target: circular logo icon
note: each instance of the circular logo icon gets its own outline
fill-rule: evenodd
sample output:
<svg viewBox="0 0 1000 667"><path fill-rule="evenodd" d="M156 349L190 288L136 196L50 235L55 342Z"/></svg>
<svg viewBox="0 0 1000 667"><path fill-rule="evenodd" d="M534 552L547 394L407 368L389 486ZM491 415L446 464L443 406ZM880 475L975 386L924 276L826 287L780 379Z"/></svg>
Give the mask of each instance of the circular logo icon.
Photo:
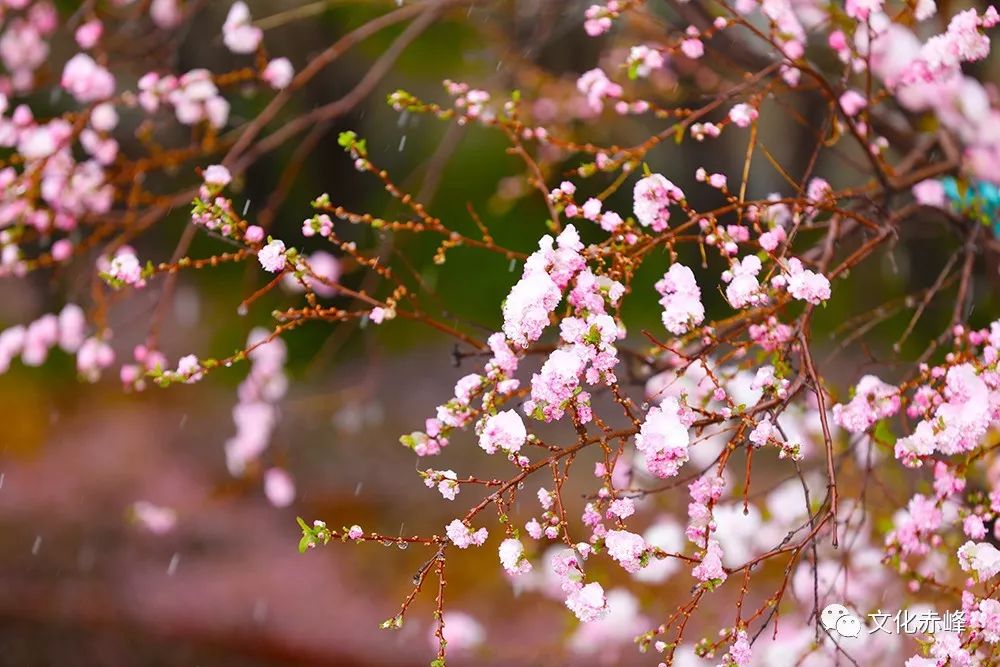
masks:
<svg viewBox="0 0 1000 667"><path fill-rule="evenodd" d="M836 630L841 636L851 638L859 636L861 632L861 621L851 613L840 617L835 626Z"/></svg>
<svg viewBox="0 0 1000 667"><path fill-rule="evenodd" d="M833 603L826 606L821 613L820 617L820 621L824 628L830 631L836 631L837 624L840 619L844 617L852 616L851 612L843 605L837 603Z"/></svg>

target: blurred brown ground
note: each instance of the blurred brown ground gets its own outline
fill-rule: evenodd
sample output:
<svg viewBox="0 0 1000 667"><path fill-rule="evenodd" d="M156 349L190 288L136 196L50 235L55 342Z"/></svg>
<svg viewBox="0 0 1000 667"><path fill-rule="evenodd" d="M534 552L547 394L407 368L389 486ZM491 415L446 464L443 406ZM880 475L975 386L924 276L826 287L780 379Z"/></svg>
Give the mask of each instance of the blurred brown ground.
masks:
<svg viewBox="0 0 1000 667"><path fill-rule="evenodd" d="M293 386L270 454L286 465L297 479L299 496L292 508L278 510L266 503L257 481L233 482L225 469L222 445L231 430L232 391L213 382L124 396L111 381L95 386L77 385L69 375L57 381L31 368L0 377L3 428L0 499L0 665L249 665L323 665L362 666L427 664L433 656L428 639L433 591L424 591L401 631L380 631L377 624L396 613L414 573L429 554L415 546L405 551L374 545L332 545L300 556L295 516L326 519L331 526L355 524L386 533L436 532L478 499L466 491L451 505L423 485L414 471L415 457L396 442L399 434L416 428L464 370L448 367L448 349L431 349L374 365L365 360L340 370L331 386ZM469 612L487 626L488 650L449 660L449 664L583 664L547 652L572 626L559 604L533 594L517 603L496 561L495 538L484 549L458 553L449 562L449 597L452 608ZM177 509L177 529L165 536L152 535L128 521L128 507L139 498ZM485 459L471 441L450 446L446 458L422 464L468 470ZM358 387L366 383L382 401L373 404ZM242 378L245 367L226 371Z"/></svg>

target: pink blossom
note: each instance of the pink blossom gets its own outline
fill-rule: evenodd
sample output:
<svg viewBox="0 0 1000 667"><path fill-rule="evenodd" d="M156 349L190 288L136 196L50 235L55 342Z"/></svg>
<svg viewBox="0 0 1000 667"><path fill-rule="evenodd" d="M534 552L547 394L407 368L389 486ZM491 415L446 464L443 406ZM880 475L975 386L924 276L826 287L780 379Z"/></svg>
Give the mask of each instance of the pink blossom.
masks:
<svg viewBox="0 0 1000 667"><path fill-rule="evenodd" d="M58 315L58 327L59 345L62 350L69 353L75 353L80 347L85 339L86 320L83 309L75 304L67 304Z"/></svg>
<svg viewBox="0 0 1000 667"><path fill-rule="evenodd" d="M281 271L286 267L286 249L284 243L279 240L272 240L257 253L259 263L266 271L274 273Z"/></svg>
<svg viewBox="0 0 1000 667"><path fill-rule="evenodd" d="M857 384L854 391L855 397L847 404L838 404L833 407L834 420L842 427L852 433L861 433L866 431L878 420L894 415L900 409L900 394L897 388L882 381L877 376L865 375Z"/></svg>
<svg viewBox="0 0 1000 667"><path fill-rule="evenodd" d="M471 651L484 642L485 638L485 628L474 618L465 612L448 610L442 616L444 638L447 643L449 653L453 652L460 655ZM429 634L429 643L433 650L437 650L439 639L435 633L437 629L432 625Z"/></svg>
<svg viewBox="0 0 1000 667"><path fill-rule="evenodd" d="M957 555L962 571L971 572L981 581L985 581L995 576L1000 570L1000 550L987 542L977 542L968 541L959 548Z"/></svg>
<svg viewBox="0 0 1000 667"><path fill-rule="evenodd" d="M619 649L627 647L632 644L635 637L648 629L651 622L647 617L640 613L640 599L625 588L614 588L606 594L608 612L603 618L579 625L569 640L570 649L579 656L592 656L597 659L618 654ZM591 664L588 659L584 664Z"/></svg>
<svg viewBox="0 0 1000 667"><path fill-rule="evenodd" d="M701 58L704 54L704 44L699 38L686 38L681 43L681 52L688 58L692 60Z"/></svg>
<svg viewBox="0 0 1000 667"><path fill-rule="evenodd" d="M191 384L200 380L204 374L203 369L196 355L191 354L180 358L178 362L178 367L174 374L178 379L186 383Z"/></svg>
<svg viewBox="0 0 1000 667"><path fill-rule="evenodd" d="M173 28L180 24L183 15L180 7L179 0L152 0L149 11L151 19L160 27L166 29Z"/></svg>
<svg viewBox="0 0 1000 667"><path fill-rule="evenodd" d="M760 285L756 277L762 267L760 259L755 255L748 255L739 262L734 264L730 270L729 283L725 291L726 297L732 307L741 308L762 303L765 298L760 291ZM723 276L724 281L727 276Z"/></svg>
<svg viewBox="0 0 1000 667"><path fill-rule="evenodd" d="M638 571L642 566L641 559L645 553L647 548L642 536L623 530L610 530L605 537L605 543L610 557L617 562L628 572L633 573Z"/></svg>
<svg viewBox="0 0 1000 667"><path fill-rule="evenodd" d="M976 446L989 427L991 417L990 390L971 364L966 363L951 367L945 375L944 399L935 407L932 419L920 421L911 435L897 440L895 448L896 456L908 465L917 465L920 457L929 455L935 451L948 455L968 451Z"/></svg>
<svg viewBox="0 0 1000 667"><path fill-rule="evenodd" d="M741 128L749 127L750 125L759 115L757 109L745 103L740 103L731 108L728 115L730 120L737 126Z"/></svg>
<svg viewBox="0 0 1000 667"><path fill-rule="evenodd" d="M609 507L608 512L609 517L614 516L622 520L627 518L635 513L635 503L629 498L621 498L613 501L612 502Z"/></svg>
<svg viewBox="0 0 1000 667"><path fill-rule="evenodd" d="M775 226L774 228L761 234L759 238L759 242L762 248L770 253L776 250L779 245L787 240L787 236L783 227L779 226Z"/></svg>
<svg viewBox="0 0 1000 667"><path fill-rule="evenodd" d="M646 78L653 70L660 69L665 65L664 55L657 49L644 45L638 45L631 48L627 61L627 66L639 77Z"/></svg>
<svg viewBox="0 0 1000 667"><path fill-rule="evenodd" d="M866 21L872 13L877 13L881 11L883 0L847 0L846 5L846 11L847 15L860 21Z"/></svg>
<svg viewBox="0 0 1000 667"><path fill-rule="evenodd" d="M606 211L600 216L599 223L602 229L609 232L615 232L623 223L621 216L617 213L613 211Z"/></svg>
<svg viewBox="0 0 1000 667"><path fill-rule="evenodd" d="M722 548L718 541L712 539L708 541L706 552L705 551L699 564L693 569L692 573L694 577L703 582L714 582L720 580L724 581L727 576L722 564Z"/></svg>
<svg viewBox="0 0 1000 667"><path fill-rule="evenodd" d="M287 273L283 280L283 286L290 291L301 293L308 289L323 298L330 298L336 295L338 291L336 286L341 277L342 268L340 262L334 255L319 249L304 259L309 268L307 270L302 263L296 268L304 272L299 278L297 274Z"/></svg>
<svg viewBox="0 0 1000 667"><path fill-rule="evenodd" d="M582 206L581 210L584 217L593 221L598 219L603 205L599 199L595 198L591 198Z"/></svg>
<svg viewBox="0 0 1000 667"><path fill-rule="evenodd" d="M604 588L598 582L593 582L572 590L566 600L566 605L577 617L582 622L591 622L603 618L608 612Z"/></svg>
<svg viewBox="0 0 1000 667"><path fill-rule="evenodd" d="M552 242L551 237L545 236L540 243L540 250L531 256L525 266L524 272L518 283L514 285L503 305L504 324L503 331L512 342L521 347L526 347L541 336L542 332L549 322L549 313L555 309L562 297L561 291L547 271L548 261L545 259L547 252L551 252Z"/></svg>
<svg viewBox="0 0 1000 667"><path fill-rule="evenodd" d="M448 538L460 549L465 549L471 546L481 546L489 536L486 528L481 528L476 531L473 530L459 519L454 519L446 528Z"/></svg>
<svg viewBox="0 0 1000 667"><path fill-rule="evenodd" d="M294 76L294 69L291 63L287 58L282 57L271 60L267 65L262 73L263 80L276 90L281 90L287 88L290 84Z"/></svg>
<svg viewBox="0 0 1000 667"><path fill-rule="evenodd" d="M974 628L978 629L987 643L994 644L1000 643L1000 601L993 599L985 599L980 601L978 607L972 611L969 617L969 625Z"/></svg>
<svg viewBox="0 0 1000 667"><path fill-rule="evenodd" d="M115 80L113 75L106 69L95 62L91 56L83 53L79 53L69 60L64 67L61 82L62 87L72 94L78 101L84 103L97 101L109 98L115 93Z"/></svg>
<svg viewBox="0 0 1000 667"><path fill-rule="evenodd" d="M789 272L787 276L787 291L796 299L805 301L816 306L830 298L831 293L829 280L824 276L803 268L801 263L797 258L793 258L789 260Z"/></svg>
<svg viewBox="0 0 1000 667"><path fill-rule="evenodd" d="M103 25L100 21L95 19L84 23L79 26L74 33L74 37L78 45L83 49L90 49L94 47L100 39L103 32Z"/></svg>
<svg viewBox="0 0 1000 667"><path fill-rule="evenodd" d="M608 16L595 19L589 19L585 21L584 26L586 32L588 36L595 37L607 32L612 27L612 21Z"/></svg>
<svg viewBox="0 0 1000 667"><path fill-rule="evenodd" d="M527 559L524 554L524 547L520 540L513 538L508 538L503 541L499 548L499 559L505 571L511 575L515 575L524 574L531 571L532 567L531 563Z"/></svg>
<svg viewBox="0 0 1000 667"><path fill-rule="evenodd" d="M636 448L645 455L647 469L653 474L662 478L674 476L688 459L689 436L687 426L681 416L680 407L676 398L670 395L661 404L650 409L636 436Z"/></svg>
<svg viewBox="0 0 1000 667"><path fill-rule="evenodd" d="M61 262L65 261L71 257L73 253L73 243L67 239L60 239L52 244L51 252L53 259L57 262Z"/></svg>
<svg viewBox="0 0 1000 667"><path fill-rule="evenodd" d="M922 205L940 208L944 208L946 201L944 187L940 181L936 179L926 179L914 185L912 189L912 193L917 202Z"/></svg>
<svg viewBox="0 0 1000 667"><path fill-rule="evenodd" d="M111 132L118 124L119 118L114 106L111 102L107 102L96 105L91 112L90 121L92 127L99 132Z"/></svg>
<svg viewBox="0 0 1000 667"><path fill-rule="evenodd" d="M140 287L146 284L142 277L142 267L138 259L132 249L122 248L115 256L108 265L107 273L112 279L124 284Z"/></svg>
<svg viewBox="0 0 1000 667"><path fill-rule="evenodd" d="M705 311L701 299L701 293L691 269L679 263L674 263L661 280L656 283L656 289L662 296L659 303L665 309L661 316L666 329L676 335L683 335L693 326L701 324L704 319Z"/></svg>
<svg viewBox="0 0 1000 667"><path fill-rule="evenodd" d="M589 36L594 37L601 35L610 30L612 23L612 17L617 16L617 13L610 9L610 2L608 7L596 4L590 6L585 12L585 18L584 27L585 31Z"/></svg>
<svg viewBox="0 0 1000 667"><path fill-rule="evenodd" d="M148 108L155 110L161 98L165 98L174 108L177 120L185 125L194 125L203 121L218 129L224 127L228 121L230 106L226 100L221 97L209 71L204 69L195 69L186 73L176 80L169 78L159 81L157 77L140 79L139 85L142 90L145 82L145 92L140 94L140 100Z"/></svg>
<svg viewBox="0 0 1000 667"><path fill-rule="evenodd" d="M906 511L898 514L894 519L894 529L886 536L886 544L896 544L904 554L926 554L929 549L929 538L940 528L943 518L942 512L935 500L921 494L915 494L908 503Z"/></svg>
<svg viewBox="0 0 1000 667"><path fill-rule="evenodd" d="M860 111L867 106L867 101L865 97L853 89L849 89L842 94L839 99L840 107L847 116L852 117L857 116Z"/></svg>
<svg viewBox="0 0 1000 667"><path fill-rule="evenodd" d="M752 650L746 630L740 630L737 634L737 636L729 651L731 657L737 667L749 667L752 659Z"/></svg>
<svg viewBox="0 0 1000 667"><path fill-rule="evenodd" d="M234 53L245 54L255 52L263 36L261 29L252 25L250 12L245 2L239 0L231 6L223 27L223 40L227 48Z"/></svg>
<svg viewBox="0 0 1000 667"><path fill-rule="evenodd" d="M652 174L637 181L633 191L634 212L640 224L646 227L650 227L656 232L660 232L667 228L670 217L669 206L684 201L684 193L671 182L659 174Z"/></svg>
<svg viewBox="0 0 1000 667"><path fill-rule="evenodd" d="M7 24L6 28L0 36L0 57L7 69L13 76L14 89L25 90L30 86L34 72L45 60L49 54L49 45L44 41L42 31L37 27L20 19L16 19Z"/></svg>
<svg viewBox="0 0 1000 667"><path fill-rule="evenodd" d="M974 8L955 14L950 21L946 31L932 37L920 47L919 56L902 69L896 77L891 77L890 85L909 84L920 82L942 82L959 73L961 64L983 59L989 54L990 39L981 33L981 29L995 26L994 14L987 11L981 18Z"/></svg>
<svg viewBox="0 0 1000 667"><path fill-rule="evenodd" d="M58 318L51 314L46 314L31 323L24 332L21 353L21 360L25 365L36 367L44 363L50 350L56 343L59 337L59 329Z"/></svg>
<svg viewBox="0 0 1000 667"><path fill-rule="evenodd" d="M927 658L919 656L910 657L905 663L903 667L939 667L939 663L937 659L933 658Z"/></svg>
<svg viewBox="0 0 1000 667"><path fill-rule="evenodd" d="M114 361L114 352L106 342L96 337L90 337L83 342L77 352L77 371L86 381L95 382L99 379L101 371L111 366Z"/></svg>
<svg viewBox="0 0 1000 667"><path fill-rule="evenodd" d="M776 425L772 423L770 416L764 416L757 424L748 437L749 441L758 447L765 445L772 439L781 440L779 431Z"/></svg>
<svg viewBox="0 0 1000 667"><path fill-rule="evenodd" d="M266 496L270 503L276 507L281 508L291 505L295 498L296 492L294 481L287 471L281 468L269 468L264 475L264 491Z"/></svg>
<svg viewBox="0 0 1000 667"><path fill-rule="evenodd" d="M460 486L457 481L457 474L452 470L439 471L427 470L425 480L425 485L432 488L436 487L440 494L447 500L454 500L460 491Z"/></svg>
<svg viewBox="0 0 1000 667"><path fill-rule="evenodd" d="M539 372L533 375L532 382L531 400L525 407L530 414L548 421L560 419L570 404L570 400L575 396L580 384L581 377L586 368L589 355L584 346L577 345L552 351Z"/></svg>
<svg viewBox="0 0 1000 667"><path fill-rule="evenodd" d="M979 515L971 514L963 520L963 531L971 540L981 540L985 537L987 532L982 519Z"/></svg>
<svg viewBox="0 0 1000 667"><path fill-rule="evenodd" d="M581 75L577 82L577 89L586 96L587 102L591 110L598 113L602 111L605 100L619 98L622 94L622 87L610 80L602 69L594 68Z"/></svg>
<svg viewBox="0 0 1000 667"><path fill-rule="evenodd" d="M257 244L263 241L264 237L264 229L256 225L249 225L244 234L244 238L247 243L253 244Z"/></svg>
<svg viewBox="0 0 1000 667"><path fill-rule="evenodd" d="M521 417L513 410L507 410L491 416L486 421L478 444L489 454L495 453L498 448L508 453L518 452L527 439L527 433Z"/></svg>
<svg viewBox="0 0 1000 667"><path fill-rule="evenodd" d="M220 187L228 186L232 180L231 174L225 166L221 165L209 165L203 172L203 181L208 185Z"/></svg>
<svg viewBox="0 0 1000 667"><path fill-rule="evenodd" d="M239 401L232 411L232 418L237 433L225 442L225 454L227 466L231 474L238 475L243 473L248 463L257 459L267 447L278 418L277 403L287 391L287 379L283 371L287 350L281 338L273 338L267 329L256 328L250 331L247 341L251 366L249 374L240 385L237 392Z"/></svg>

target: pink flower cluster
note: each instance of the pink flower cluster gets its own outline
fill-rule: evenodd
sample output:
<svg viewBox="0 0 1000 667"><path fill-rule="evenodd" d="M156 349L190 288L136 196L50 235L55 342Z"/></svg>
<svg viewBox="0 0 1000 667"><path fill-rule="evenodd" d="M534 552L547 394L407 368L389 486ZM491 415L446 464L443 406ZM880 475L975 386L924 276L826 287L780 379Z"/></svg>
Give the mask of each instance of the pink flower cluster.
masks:
<svg viewBox="0 0 1000 667"><path fill-rule="evenodd" d="M499 548L499 558L502 566L507 573L511 575L515 575L526 574L532 570L532 566L525 556L524 551L524 546L521 541L515 538L507 538L501 544Z"/></svg>
<svg viewBox="0 0 1000 667"><path fill-rule="evenodd" d="M618 18L621 8L621 4L620 0L609 0L605 5L593 4L586 10L585 15L584 29L589 36L595 37L605 33L611 28L614 18Z"/></svg>
<svg viewBox="0 0 1000 667"><path fill-rule="evenodd" d="M643 566L643 560L647 552L647 546L642 536L623 530L609 530L605 536L605 545L611 558L620 564L627 572L634 573L639 571Z"/></svg>
<svg viewBox="0 0 1000 667"><path fill-rule="evenodd" d="M766 294L762 292L757 277L762 268L762 263L756 255L748 255L738 262L734 262L731 268L722 274L722 281L728 283L725 292L726 297L732 307L738 309L760 305L766 302L767 298Z"/></svg>
<svg viewBox="0 0 1000 667"><path fill-rule="evenodd" d="M227 48L234 53L243 54L248 54L256 51L263 37L262 30L252 24L250 11L246 3L241 0L232 4L222 28L223 40Z"/></svg>
<svg viewBox="0 0 1000 667"><path fill-rule="evenodd" d="M801 261L796 258L790 258L788 262L788 272L784 277L787 290L794 298L804 301L817 306L830 298L831 292L829 280L824 276L803 268Z"/></svg>
<svg viewBox="0 0 1000 667"><path fill-rule="evenodd" d="M581 621L587 623L595 621L605 617L609 612L605 591L599 582L584 583L584 573L575 553L571 550L566 549L561 551L553 558L552 569L563 593L567 594L565 604L576 616Z"/></svg>
<svg viewBox="0 0 1000 667"><path fill-rule="evenodd" d="M660 405L650 408L635 439L636 449L643 454L646 466L650 473L661 478L676 476L681 466L688 461L689 456L688 452L689 438L688 428L692 420L692 416L689 411L683 409L675 397L669 395Z"/></svg>
<svg viewBox="0 0 1000 667"><path fill-rule="evenodd" d="M493 454L499 449L509 454L517 454L527 439L527 433L522 418L513 410L506 410L491 416L486 419L479 441L480 446L489 454Z"/></svg>
<svg viewBox="0 0 1000 667"><path fill-rule="evenodd" d="M582 248L576 229L570 224L555 242L548 234L540 240L538 250L527 259L521 279L513 287L503 305L504 326L503 331L511 342L522 348L538 339L549 322L549 316L562 299L562 291L573 276L583 268L584 261L579 252Z"/></svg>
<svg viewBox="0 0 1000 667"><path fill-rule="evenodd" d="M288 382L283 370L287 353L285 343L279 338L270 339L270 332L264 329L258 328L251 331L247 341L248 355L251 365L249 374L240 385L237 392L239 401L233 410L233 420L237 433L226 442L225 449L227 465L232 475L242 475L250 463L257 460L267 447L272 433L278 422L278 409L277 404L287 391Z"/></svg>
<svg viewBox="0 0 1000 667"><path fill-rule="evenodd" d="M438 470L428 469L422 473L425 485L429 488L437 488L442 497L448 500L454 500L460 492L460 485L457 479L457 474L452 470L436 471Z"/></svg>
<svg viewBox="0 0 1000 667"><path fill-rule="evenodd" d="M912 417L925 410L928 416L918 423L912 435L899 439L895 445L895 456L907 466L918 466L923 458L936 453L951 455L969 451L976 447L990 425L1000 400L997 390L1000 386L1000 377L994 372L981 375L972 364L965 363L936 371L937 376L945 375L943 385L936 388L927 383L917 390L909 410ZM996 359L996 349L991 344L986 353Z"/></svg>
<svg viewBox="0 0 1000 667"><path fill-rule="evenodd" d="M57 346L65 352L72 354L80 351L86 340L86 321L83 310L77 304L67 304L58 315L49 313L35 320L26 326L20 325L8 328L0 332L0 374L7 373L14 358L20 357L23 364L27 366L40 366L45 362L51 349Z"/></svg>
<svg viewBox="0 0 1000 667"><path fill-rule="evenodd" d="M865 375L854 388L854 397L849 403L833 405L833 419L842 427L853 434L862 433L866 431L879 420L892 416L899 411L901 402L899 389L884 382L874 375Z"/></svg>
<svg viewBox="0 0 1000 667"><path fill-rule="evenodd" d="M84 103L106 100L114 94L115 88L115 78L107 69L97 64L92 57L84 53L78 53L66 63L62 74L61 85L66 90L79 102Z"/></svg>
<svg viewBox="0 0 1000 667"><path fill-rule="evenodd" d="M154 72L147 73L138 81L138 102L145 111L151 114L156 112L163 103L173 106L177 120L184 125L194 125L206 121L214 128L221 129L228 123L230 108L229 102L221 96L210 71L206 69L194 69L178 77L171 75L161 76Z"/></svg>
<svg viewBox="0 0 1000 667"><path fill-rule="evenodd" d="M659 302L664 310L661 317L666 329L676 335L682 335L704 320L705 310L701 300L701 293L691 269L679 263L674 263L661 280L656 283L655 288L662 297Z"/></svg>
<svg viewBox="0 0 1000 667"><path fill-rule="evenodd" d="M660 174L652 174L639 180L634 187L633 194L633 207L636 218L642 226L649 227L655 232L662 232L667 228L670 218L670 206L684 202L684 193L676 186Z"/></svg>
<svg viewBox="0 0 1000 667"><path fill-rule="evenodd" d="M981 31L995 26L1000 20L1000 16L991 5L981 17L974 8L958 13L950 20L946 32L931 37L920 49L919 57L911 63L901 72L896 80L895 85L911 84L919 81L930 82L944 80L960 74L960 64L981 60L989 54L990 40Z"/></svg>
<svg viewBox="0 0 1000 667"><path fill-rule="evenodd" d="M0 37L0 58L8 74L0 76L0 92L6 93L27 91L33 86L36 72L46 60L50 52L50 46L46 40L58 27L58 14L56 8L49 2L14 1L3 8L8 14L5 18L3 33ZM19 16L10 10L24 10L28 10Z"/></svg>
<svg viewBox="0 0 1000 667"><path fill-rule="evenodd" d="M446 528L448 539L456 546L461 549L465 549L471 546L480 546L485 543L489 533L485 527L474 531L466 524L458 519L454 519Z"/></svg>
<svg viewBox="0 0 1000 667"><path fill-rule="evenodd" d="M577 82L577 89L586 97L587 103L593 112L599 113L603 110L605 101L609 99L616 99L621 97L623 92L622 87L608 78L607 74L601 68L594 68L581 75Z"/></svg>

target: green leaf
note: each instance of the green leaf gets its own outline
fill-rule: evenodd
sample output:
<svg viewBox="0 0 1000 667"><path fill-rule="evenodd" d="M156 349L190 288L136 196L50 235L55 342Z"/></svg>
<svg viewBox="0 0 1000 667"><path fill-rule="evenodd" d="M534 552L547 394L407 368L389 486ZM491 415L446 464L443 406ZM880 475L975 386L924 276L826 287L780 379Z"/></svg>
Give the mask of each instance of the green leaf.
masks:
<svg viewBox="0 0 1000 667"><path fill-rule="evenodd" d="M886 443L892 447L895 443L897 438L889 425L885 420L881 420L877 424L873 434L877 441Z"/></svg>
<svg viewBox="0 0 1000 667"><path fill-rule="evenodd" d="M345 149L349 149L354 146L357 140L357 134L353 131L342 131L338 137L338 144Z"/></svg>

